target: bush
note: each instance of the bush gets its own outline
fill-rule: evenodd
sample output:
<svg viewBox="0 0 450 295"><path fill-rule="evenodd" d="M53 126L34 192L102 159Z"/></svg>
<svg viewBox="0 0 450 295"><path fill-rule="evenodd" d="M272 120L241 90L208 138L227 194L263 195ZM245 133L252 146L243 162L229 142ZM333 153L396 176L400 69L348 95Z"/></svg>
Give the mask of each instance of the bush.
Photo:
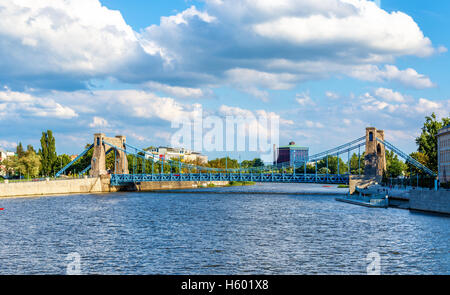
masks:
<svg viewBox="0 0 450 295"><path fill-rule="evenodd" d="M256 183L252 181L230 181L228 185L229 186L240 186L249 185L253 185Z"/></svg>

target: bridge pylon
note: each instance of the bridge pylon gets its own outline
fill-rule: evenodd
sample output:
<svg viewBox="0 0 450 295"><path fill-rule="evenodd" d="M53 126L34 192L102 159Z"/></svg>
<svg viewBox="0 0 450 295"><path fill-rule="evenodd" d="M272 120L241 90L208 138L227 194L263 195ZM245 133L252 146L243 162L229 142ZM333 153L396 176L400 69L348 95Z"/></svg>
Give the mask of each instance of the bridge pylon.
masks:
<svg viewBox="0 0 450 295"><path fill-rule="evenodd" d="M384 141L384 130L378 130L374 127L366 127L366 136L365 155L364 159L365 163L365 169L364 173L366 176L381 178L386 169L385 146L378 141L377 142L377 138Z"/></svg>
<svg viewBox="0 0 450 295"><path fill-rule="evenodd" d="M127 156L124 151L126 148L125 144L126 142L126 137L119 135L113 138L111 137L106 137L104 133L95 133L94 136L94 141L93 154L91 162L90 176L98 176L108 174L108 172L106 169L106 154L109 150L114 149L103 142L107 142L123 150L114 150L115 156L115 171L111 171L114 173L123 174L129 174Z"/></svg>

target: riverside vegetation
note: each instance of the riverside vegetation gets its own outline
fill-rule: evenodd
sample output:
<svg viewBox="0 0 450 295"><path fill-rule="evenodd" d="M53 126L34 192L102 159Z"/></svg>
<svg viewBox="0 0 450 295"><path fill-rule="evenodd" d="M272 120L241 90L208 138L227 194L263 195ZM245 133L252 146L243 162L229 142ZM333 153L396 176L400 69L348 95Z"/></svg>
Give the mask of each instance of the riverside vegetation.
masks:
<svg viewBox="0 0 450 295"><path fill-rule="evenodd" d="M17 145L15 155L9 157L2 161L8 179L29 179L39 177L52 177L63 167L72 161L68 154L56 154L56 141L51 130L43 131L40 141L41 146L37 153L32 145L28 145L25 151L21 142ZM416 138L417 150L409 155L435 172L437 172L437 142L436 137L438 130L450 124L450 117L444 117L439 121L434 113L425 117L425 119L420 136ZM328 156L328 167L325 159L318 161L317 166L317 174L344 174L350 170L350 174L364 174L364 165L360 165L360 159L357 153L352 153L349 163L350 167L342 158L334 156ZM412 175L420 175L424 173L413 166L402 161L391 151L386 151L387 169L385 173L385 178L408 177ZM244 160L240 164L238 160L226 157L209 160L204 166L212 168L230 169L259 167L264 165L261 159ZM138 164L133 168L133 157L129 154L129 170L138 173L159 173L162 169L180 174L179 167L171 167L166 163L154 163L153 168L146 165L146 171L142 171L141 158L136 159ZM67 175L76 176L90 164L93 152L92 148L66 171ZM113 172L114 169L114 156L112 152L106 159L106 168ZM306 173L315 173L315 165L307 163L306 168ZM304 173L305 166L300 166L296 168L296 173ZM293 172L293 168L287 168L284 172ZM200 165L199 161L190 163ZM361 156L362 162L364 158L364 152ZM0 183L4 178L0 177ZM91 145L87 143L86 148Z"/></svg>

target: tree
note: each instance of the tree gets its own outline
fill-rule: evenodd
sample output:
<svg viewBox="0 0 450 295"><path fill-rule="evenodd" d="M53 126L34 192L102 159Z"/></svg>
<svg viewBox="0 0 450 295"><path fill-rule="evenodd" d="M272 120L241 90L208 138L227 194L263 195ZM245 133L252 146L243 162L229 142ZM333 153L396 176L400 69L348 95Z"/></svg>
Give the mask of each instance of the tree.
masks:
<svg viewBox="0 0 450 295"><path fill-rule="evenodd" d="M41 162L40 157L36 154L34 150L30 150L26 152L25 156L19 159L19 167L21 174L25 175L32 178L36 177L39 175Z"/></svg>
<svg viewBox="0 0 450 295"><path fill-rule="evenodd" d="M241 167L240 166L238 160L229 158L230 157L222 158L217 158L213 160L208 161L207 166L213 168L234 168L232 169Z"/></svg>
<svg viewBox="0 0 450 295"><path fill-rule="evenodd" d="M4 167L5 165L6 173L10 176L24 176L33 178L38 176L39 174L41 162L40 161L40 157L33 151L28 151L23 154L21 158L16 155L9 157L3 161Z"/></svg>
<svg viewBox="0 0 450 295"><path fill-rule="evenodd" d="M57 159L55 163L56 167L55 167L54 171L58 171L62 169L64 167L69 163L72 161L69 155L65 154L62 154L57 156Z"/></svg>
<svg viewBox="0 0 450 295"><path fill-rule="evenodd" d="M328 164L329 174L338 174L338 157L336 156L328 156ZM348 172L348 166L339 156L339 174L344 174ZM320 160L317 164L319 170L320 172L321 168L326 168L327 166L327 158L323 158L325 159Z"/></svg>
<svg viewBox="0 0 450 295"><path fill-rule="evenodd" d="M24 150L21 142L20 141L16 148L16 153L19 159L25 155L25 151Z"/></svg>
<svg viewBox="0 0 450 295"><path fill-rule="evenodd" d="M399 160L397 155L392 151L386 151L386 177L395 178L400 177L398 176L403 175L407 168L408 168L406 164L400 160Z"/></svg>
<svg viewBox="0 0 450 295"><path fill-rule="evenodd" d="M318 174L331 174L331 173L330 169L325 168L327 167L323 167L318 170Z"/></svg>
<svg viewBox="0 0 450 295"><path fill-rule="evenodd" d="M54 174L54 170L57 160L56 148L55 143L55 138L54 138L51 130L47 130L47 132L43 132L40 142L41 142L41 148L39 151L39 155L41 159L42 174L46 176L50 176Z"/></svg>
<svg viewBox="0 0 450 295"><path fill-rule="evenodd" d="M36 152L33 146L29 144L28 146L27 144L27 152L35 152L36 154Z"/></svg>
<svg viewBox="0 0 450 295"><path fill-rule="evenodd" d="M252 160L246 160L242 161L241 166L243 168L260 167L264 166L264 162L259 158L256 158Z"/></svg>
<svg viewBox="0 0 450 295"><path fill-rule="evenodd" d="M66 172L68 174L74 174L79 173L89 166L91 163L91 161L93 153L93 149L91 149L73 164ZM89 148L92 145L90 144L89 143L85 145L85 149Z"/></svg>
<svg viewBox="0 0 450 295"><path fill-rule="evenodd" d="M2 163L5 167L6 174L9 177L16 175L17 171L18 162L18 158L17 155L13 155L15 156L10 156L3 160Z"/></svg>
<svg viewBox="0 0 450 295"><path fill-rule="evenodd" d="M426 166L430 161L428 156L426 154L419 152L413 152L415 153L411 153L410 156L422 164ZM407 163L408 171L409 171L411 175L422 174L424 174L424 172L416 167L409 163Z"/></svg>
<svg viewBox="0 0 450 295"><path fill-rule="evenodd" d="M358 156L358 154L354 153L352 155L350 160L351 174L355 175L364 174L364 170L365 166L364 159L365 152L364 152Z"/></svg>
<svg viewBox="0 0 450 295"><path fill-rule="evenodd" d="M420 136L416 138L416 143L418 146L418 152L424 154L427 158L427 162L423 164L436 173L438 169L437 156L437 142L436 137L438 130L450 124L450 117L442 118L441 122L438 121L435 113L431 113L433 115L425 117L426 120L422 128L422 132Z"/></svg>

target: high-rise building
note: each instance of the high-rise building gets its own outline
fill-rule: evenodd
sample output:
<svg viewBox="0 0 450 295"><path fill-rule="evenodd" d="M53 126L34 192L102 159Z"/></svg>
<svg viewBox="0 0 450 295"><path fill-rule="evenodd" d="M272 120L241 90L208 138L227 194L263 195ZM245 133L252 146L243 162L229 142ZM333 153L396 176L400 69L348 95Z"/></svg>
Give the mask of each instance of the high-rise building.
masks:
<svg viewBox="0 0 450 295"><path fill-rule="evenodd" d="M447 126L439 130L437 135L438 149L438 175L440 183L445 183L450 182L450 125Z"/></svg>
<svg viewBox="0 0 450 295"><path fill-rule="evenodd" d="M289 145L285 146L280 146L277 150L276 160L276 164L285 163L291 165L291 166L296 165L302 165L306 162L308 161L309 153L309 148L307 147L296 146L295 142L290 142Z"/></svg>

